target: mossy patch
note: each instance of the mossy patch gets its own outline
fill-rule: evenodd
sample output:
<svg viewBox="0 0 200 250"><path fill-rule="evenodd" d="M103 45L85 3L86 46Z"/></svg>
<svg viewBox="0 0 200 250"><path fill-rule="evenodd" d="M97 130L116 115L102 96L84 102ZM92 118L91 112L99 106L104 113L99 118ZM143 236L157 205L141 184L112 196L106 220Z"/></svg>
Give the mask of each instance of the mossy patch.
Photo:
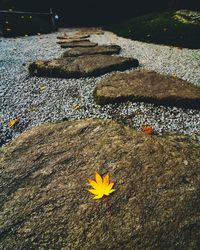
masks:
<svg viewBox="0 0 200 250"><path fill-rule="evenodd" d="M172 12L154 13L139 17L133 18L124 22L108 28L111 31L122 37L129 38L134 40L138 40L150 43L170 45L174 46L191 48L193 49L200 48L200 12L196 12L194 13L190 11L185 11L181 10L183 11Z"/></svg>

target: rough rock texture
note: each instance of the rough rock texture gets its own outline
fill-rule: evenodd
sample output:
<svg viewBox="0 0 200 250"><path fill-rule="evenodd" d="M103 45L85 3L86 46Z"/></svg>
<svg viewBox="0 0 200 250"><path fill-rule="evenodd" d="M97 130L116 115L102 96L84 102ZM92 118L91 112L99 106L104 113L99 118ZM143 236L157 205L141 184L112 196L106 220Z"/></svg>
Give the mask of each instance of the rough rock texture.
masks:
<svg viewBox="0 0 200 250"><path fill-rule="evenodd" d="M114 75L110 76L99 82L94 92L94 98L98 104L103 104L129 101L142 101L156 104L156 105L179 106L177 107L195 108L200 109L200 88L180 79L176 77L170 76L165 76L152 71L138 70L130 73L117 73Z"/></svg>
<svg viewBox="0 0 200 250"><path fill-rule="evenodd" d="M74 43L79 42L88 42L91 40L85 39L76 38L73 38L69 39L63 39L58 41L57 43L60 44L64 44L70 42L68 43L72 43L76 42Z"/></svg>
<svg viewBox="0 0 200 250"><path fill-rule="evenodd" d="M93 47L97 46L97 43L94 43L87 40L82 40L84 41L80 41L66 42L61 44L61 48L66 48L81 47Z"/></svg>
<svg viewBox="0 0 200 250"><path fill-rule="evenodd" d="M24 133L0 152L0 240L2 249L153 249L198 249L200 244L200 145L196 143L187 141L186 137L176 136L157 137L145 135L111 121L91 120L83 120L79 121L44 125ZM93 178L96 170L101 174L110 173L111 180L115 182L115 192L107 198L97 201L92 200L92 195L87 192L87 178Z"/></svg>
<svg viewBox="0 0 200 250"><path fill-rule="evenodd" d="M120 52L121 48L120 46L116 45L104 45L100 46L96 46L91 48L92 47L80 47L72 48L72 49L67 51L63 53L63 57L74 56L88 55L97 54L107 54L105 55L118 54Z"/></svg>
<svg viewBox="0 0 200 250"><path fill-rule="evenodd" d="M108 55L88 55L90 56L71 57L67 57L59 59L55 59L50 61L38 61L34 62L29 65L29 69L30 75L34 76L34 75L38 76L55 77L61 77L65 78L91 76L97 76L115 70L124 70L129 68L138 66L138 62L136 59L121 57L116 57Z"/></svg>

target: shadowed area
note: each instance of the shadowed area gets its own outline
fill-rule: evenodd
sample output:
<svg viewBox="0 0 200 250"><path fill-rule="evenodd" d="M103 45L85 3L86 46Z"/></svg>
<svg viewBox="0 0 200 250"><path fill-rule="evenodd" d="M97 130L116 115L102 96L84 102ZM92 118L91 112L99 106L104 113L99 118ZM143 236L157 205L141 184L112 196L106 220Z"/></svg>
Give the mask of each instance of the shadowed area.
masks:
<svg viewBox="0 0 200 250"><path fill-rule="evenodd" d="M54 12L58 13L60 17L60 25L64 26L75 25L79 26L88 25L103 25L112 23L120 21L128 18L147 13L152 12L162 11L171 8L188 8L195 9L200 8L200 3L195 0L186 1L188 0L162 0L164 1L156 0L151 0L153 1L145 0L138 1L134 0L124 0L123 2L111 0L107 1L107 0L96 1L92 0L86 0L82 1L80 0L68 1L64 0L52 1L54 0L46 1L48 0L42 1L36 0L32 1L18 0L1 0L0 3L1 8L12 8L18 10L35 11L39 11L48 12L50 8L53 8Z"/></svg>

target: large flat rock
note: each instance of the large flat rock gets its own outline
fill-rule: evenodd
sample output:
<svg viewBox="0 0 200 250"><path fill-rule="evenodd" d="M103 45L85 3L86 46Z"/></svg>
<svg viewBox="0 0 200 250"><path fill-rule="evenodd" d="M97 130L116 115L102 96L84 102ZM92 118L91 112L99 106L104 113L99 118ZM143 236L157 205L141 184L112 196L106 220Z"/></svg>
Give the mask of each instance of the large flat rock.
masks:
<svg viewBox="0 0 200 250"><path fill-rule="evenodd" d="M64 52L62 56L64 57L75 56L87 55L100 54L112 55L113 54L119 54L121 47L117 45L100 45L102 46L97 46L90 48L92 47L76 47Z"/></svg>
<svg viewBox="0 0 200 250"><path fill-rule="evenodd" d="M183 136L168 136L164 137L150 136L140 133L111 121L91 120L77 121L43 125L33 129L21 135L13 142L0 151L0 240L2 249L142 249L198 249L200 245L200 166L200 145L194 142L190 142ZM88 178L94 179L95 170L101 174L110 173L111 181L115 182L115 192L109 196L98 201L92 200L92 195L86 191Z"/></svg>
<svg viewBox="0 0 200 250"><path fill-rule="evenodd" d="M97 43L94 43L87 40L79 41L81 40L77 41L79 40L75 41L71 41L63 43L61 43L61 48L67 48L82 47L93 47L97 46Z"/></svg>
<svg viewBox="0 0 200 250"><path fill-rule="evenodd" d="M35 76L57 77L68 78L74 77L74 78L90 76L96 76L100 75L116 70L124 70L129 68L138 66L138 62L136 59L121 57L116 57L108 55L86 55L88 56L72 57L68 57L47 61L38 61L34 62L29 65L29 69L30 75Z"/></svg>
<svg viewBox="0 0 200 250"><path fill-rule="evenodd" d="M129 101L155 103L153 104L159 105L176 106L186 108L191 108L200 109L200 87L195 86L187 82L176 77L163 75L157 73L152 71L142 70L138 70L130 73L118 73L108 77L103 80L99 82L94 92L94 97L97 103L102 105L110 103L116 103Z"/></svg>

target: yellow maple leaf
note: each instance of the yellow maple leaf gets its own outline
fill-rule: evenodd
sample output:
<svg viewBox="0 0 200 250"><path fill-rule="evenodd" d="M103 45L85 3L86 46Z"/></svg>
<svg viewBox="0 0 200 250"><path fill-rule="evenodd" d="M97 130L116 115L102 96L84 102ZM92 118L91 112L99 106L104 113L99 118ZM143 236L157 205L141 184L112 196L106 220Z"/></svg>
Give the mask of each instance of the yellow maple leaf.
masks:
<svg viewBox="0 0 200 250"><path fill-rule="evenodd" d="M115 183L110 183L109 177L109 173L108 173L102 178L96 171L95 177L96 181L90 179L88 180L89 184L95 189L88 189L89 192L95 195L93 198L94 199L99 199L103 197L104 195L108 196L109 195L116 190L114 189L112 189L114 184Z"/></svg>
<svg viewBox="0 0 200 250"><path fill-rule="evenodd" d="M8 124L9 127L11 128L17 124L19 123L20 119L18 118L14 119L11 119Z"/></svg>

